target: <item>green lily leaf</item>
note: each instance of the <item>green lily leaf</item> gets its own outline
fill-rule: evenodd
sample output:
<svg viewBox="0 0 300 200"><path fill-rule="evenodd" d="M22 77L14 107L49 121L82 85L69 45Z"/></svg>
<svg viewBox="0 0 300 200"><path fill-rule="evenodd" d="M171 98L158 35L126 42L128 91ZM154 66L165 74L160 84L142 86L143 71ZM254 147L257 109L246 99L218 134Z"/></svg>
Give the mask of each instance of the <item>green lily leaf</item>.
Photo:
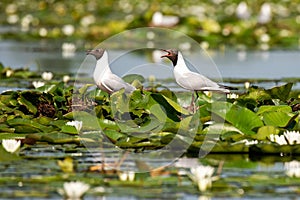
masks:
<svg viewBox="0 0 300 200"><path fill-rule="evenodd" d="M4 132L9 133L14 133L15 131L15 129L8 126L9 125L4 124L0 124L0 128L1 136Z"/></svg>
<svg viewBox="0 0 300 200"><path fill-rule="evenodd" d="M285 112L277 111L279 112L274 111L276 112L267 112L263 113L263 120L266 125L281 127L285 127L289 125L298 115L299 114L290 114Z"/></svg>
<svg viewBox="0 0 300 200"><path fill-rule="evenodd" d="M262 126L264 127L260 127L258 130L257 134L255 136L256 139L259 140L268 140L269 136L272 134L277 135L280 131L279 129L274 126Z"/></svg>
<svg viewBox="0 0 300 200"><path fill-rule="evenodd" d="M105 130L104 133L113 143L115 143L122 138L126 137L127 139L127 135L123 133L117 132L119 131L111 130Z"/></svg>
<svg viewBox="0 0 300 200"><path fill-rule="evenodd" d="M167 144L169 143L174 139L175 135L174 133L168 132L159 132L157 133L151 133L149 136L150 140L154 142L161 142L163 144Z"/></svg>
<svg viewBox="0 0 300 200"><path fill-rule="evenodd" d="M97 117L87 112L83 111L73 111L63 116L67 119L75 120L80 121L82 121L82 129L85 130L97 130L101 129L100 124L99 126L99 121Z"/></svg>
<svg viewBox="0 0 300 200"><path fill-rule="evenodd" d="M64 133L66 133L74 135L78 135L78 133L77 129L73 126L68 125L64 125L61 127L61 131Z"/></svg>
<svg viewBox="0 0 300 200"><path fill-rule="evenodd" d="M281 86L270 88L272 89L267 90L267 91L271 96L272 98L279 99L282 101L286 101L288 99L290 91L291 91L293 84L294 83L288 83L286 84Z"/></svg>
<svg viewBox="0 0 300 200"><path fill-rule="evenodd" d="M108 129L119 130L119 127L116 123L116 122L106 119L99 119L98 121L100 126L102 130Z"/></svg>
<svg viewBox="0 0 300 200"><path fill-rule="evenodd" d="M191 114L189 111L183 108L177 103L175 102L171 99L163 95L162 95L165 99L176 111L185 115L187 115Z"/></svg>
<svg viewBox="0 0 300 200"><path fill-rule="evenodd" d="M24 96L23 98L22 94L18 99L19 104L25 106L29 112L33 113L35 115L37 112L37 107L33 105L30 101L26 100Z"/></svg>
<svg viewBox="0 0 300 200"><path fill-rule="evenodd" d="M221 117L244 133L247 134L255 134L254 130L252 129L260 127L264 125L262 121L255 113L248 109L244 107L242 107L226 102L217 102L212 106L211 111Z"/></svg>
<svg viewBox="0 0 300 200"><path fill-rule="evenodd" d="M264 114L262 113L276 111L285 112L289 113L292 112L292 108L290 106L286 105L280 105L276 106L270 105L262 105L264 106L260 106L256 114L259 115Z"/></svg>
<svg viewBox="0 0 300 200"><path fill-rule="evenodd" d="M72 136L68 134L60 133L56 132L52 132L45 135L42 135L40 139L41 141L45 141L51 143L59 144L72 143L80 144L80 138Z"/></svg>
<svg viewBox="0 0 300 200"><path fill-rule="evenodd" d="M14 106L14 107L18 105L18 103L17 99L19 96L19 94L17 92L13 91L7 91L9 92L5 92L0 95L0 99L1 103L5 104L7 106Z"/></svg>
<svg viewBox="0 0 300 200"><path fill-rule="evenodd" d="M1 144L0 149L0 161L1 163L8 162L14 162L20 159L22 158L16 154L18 153L10 153L5 150L2 146Z"/></svg>
<svg viewBox="0 0 300 200"><path fill-rule="evenodd" d="M54 129L51 127L45 126L38 123L34 121L29 119L15 118L14 119L8 120L7 123L10 126L14 128L15 128L15 132L25 133L26 132L49 132Z"/></svg>
<svg viewBox="0 0 300 200"><path fill-rule="evenodd" d="M124 113L128 113L130 111L129 108L129 100L128 96L123 92L126 90L122 89L112 94L110 98L111 102L111 107L113 116L117 117L116 116L116 114L119 113L123 114Z"/></svg>
<svg viewBox="0 0 300 200"><path fill-rule="evenodd" d="M153 117L148 122L148 123L143 124L140 126L136 124L132 121L127 121L123 123L117 122L118 127L120 128L121 132L126 133L144 133L153 132L157 132L157 130L161 130L163 123L159 120Z"/></svg>
<svg viewBox="0 0 300 200"><path fill-rule="evenodd" d="M168 118L172 120L173 121L180 121L179 117L176 115L180 115L180 111L179 107L180 107L177 103L178 107L176 108L175 108L168 102L167 98L160 94L156 93L152 93L150 96L149 104L148 104L147 108L152 110L153 114L157 117L163 119L161 120L165 120ZM172 100L169 99L170 103ZM174 101L174 105L176 104ZM152 107L154 108L151 108ZM161 115L163 116L160 116Z"/></svg>

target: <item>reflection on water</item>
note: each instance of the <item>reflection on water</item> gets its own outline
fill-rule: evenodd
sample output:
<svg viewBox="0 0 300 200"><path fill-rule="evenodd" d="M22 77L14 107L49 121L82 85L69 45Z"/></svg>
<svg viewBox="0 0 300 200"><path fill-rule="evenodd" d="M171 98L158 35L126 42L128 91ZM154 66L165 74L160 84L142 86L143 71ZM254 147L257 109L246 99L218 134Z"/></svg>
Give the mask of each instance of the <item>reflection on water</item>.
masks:
<svg viewBox="0 0 300 200"><path fill-rule="evenodd" d="M201 193L197 189L186 175L167 174L161 179L157 177L158 180L147 186L142 186L116 183L117 176L111 175L104 175L99 172L88 172L88 169L93 166L101 165L104 159L106 164L112 164L119 161L124 154L119 154L119 151L114 148L108 148L104 149L94 148L88 150L84 148L80 148L69 145L36 145L32 147L23 148L20 155L22 159L14 159L14 162L8 157L0 156L1 160L0 167L1 171L0 176L0 198L23 197L35 197L35 199L52 199L54 198L61 199L57 191L64 183L70 179L88 179L94 183L84 199L94 199L97 197L105 197L105 199L138 199L147 197L153 199L163 198L170 199L250 199L271 199L276 198L279 194L281 199L293 198L297 198L299 180L296 178L292 178L287 175L286 164L294 160L299 160L299 157L282 157L274 156L250 157L246 154L211 154L202 159L194 158L184 158L179 165L169 165L168 158L160 156L146 159L141 156L135 158L129 157L124 159L121 167L130 168L133 170L146 161L148 165L160 167L168 163L170 171L178 170L180 166L184 168L192 167L198 163L213 166L217 169L219 163L223 163L219 170L220 178L213 182L212 189ZM56 162L67 156L71 157L75 160L76 166L76 174L63 173L58 166ZM148 185L147 181L155 181L142 174L136 174L138 184L143 185ZM102 188L105 192L98 193L96 188Z"/></svg>

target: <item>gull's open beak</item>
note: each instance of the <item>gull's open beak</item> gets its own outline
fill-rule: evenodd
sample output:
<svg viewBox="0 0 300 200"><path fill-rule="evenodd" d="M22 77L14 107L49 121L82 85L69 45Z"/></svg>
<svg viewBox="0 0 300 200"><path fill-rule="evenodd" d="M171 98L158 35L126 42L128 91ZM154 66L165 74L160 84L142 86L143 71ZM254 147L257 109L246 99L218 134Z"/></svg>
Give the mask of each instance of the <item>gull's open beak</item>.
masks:
<svg viewBox="0 0 300 200"><path fill-rule="evenodd" d="M170 56L171 54L171 52L167 50L161 49L160 50L168 53L162 56L161 57L161 58Z"/></svg>

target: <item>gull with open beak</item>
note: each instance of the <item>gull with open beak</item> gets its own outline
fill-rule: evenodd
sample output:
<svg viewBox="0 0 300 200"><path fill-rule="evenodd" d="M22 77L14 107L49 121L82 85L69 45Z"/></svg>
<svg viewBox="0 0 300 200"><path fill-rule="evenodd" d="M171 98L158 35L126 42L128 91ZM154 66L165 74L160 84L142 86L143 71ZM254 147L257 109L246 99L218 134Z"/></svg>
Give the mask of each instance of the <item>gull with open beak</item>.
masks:
<svg viewBox="0 0 300 200"><path fill-rule="evenodd" d="M175 49L163 50L162 48L162 51L166 51L164 52L168 53L160 57L165 57L171 60L172 63L174 67L174 71L173 71L175 79L178 85L185 89L195 92L198 99L198 91L214 91L224 93L230 93L230 90L237 89L230 87L221 85L198 73L190 71L186 64L182 54L181 52Z"/></svg>
<svg viewBox="0 0 300 200"><path fill-rule="evenodd" d="M136 89L135 87L127 83L121 78L115 74L113 74L109 66L108 58L108 54L106 50L102 49L96 49L92 50L88 50L86 54L89 55L93 55L96 59L97 60L95 68L93 75L94 80L97 86L102 90L110 94L111 94L124 88L126 93L130 93Z"/></svg>

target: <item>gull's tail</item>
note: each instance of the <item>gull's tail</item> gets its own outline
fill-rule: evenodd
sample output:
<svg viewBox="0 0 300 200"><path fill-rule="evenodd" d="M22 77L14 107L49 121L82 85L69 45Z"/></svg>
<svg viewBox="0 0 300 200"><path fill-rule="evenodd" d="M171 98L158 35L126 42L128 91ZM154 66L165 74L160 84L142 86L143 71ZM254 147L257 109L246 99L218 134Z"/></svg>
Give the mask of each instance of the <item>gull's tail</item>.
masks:
<svg viewBox="0 0 300 200"><path fill-rule="evenodd" d="M219 84L220 87L225 89L232 90L238 90L238 88L234 87L227 86Z"/></svg>

